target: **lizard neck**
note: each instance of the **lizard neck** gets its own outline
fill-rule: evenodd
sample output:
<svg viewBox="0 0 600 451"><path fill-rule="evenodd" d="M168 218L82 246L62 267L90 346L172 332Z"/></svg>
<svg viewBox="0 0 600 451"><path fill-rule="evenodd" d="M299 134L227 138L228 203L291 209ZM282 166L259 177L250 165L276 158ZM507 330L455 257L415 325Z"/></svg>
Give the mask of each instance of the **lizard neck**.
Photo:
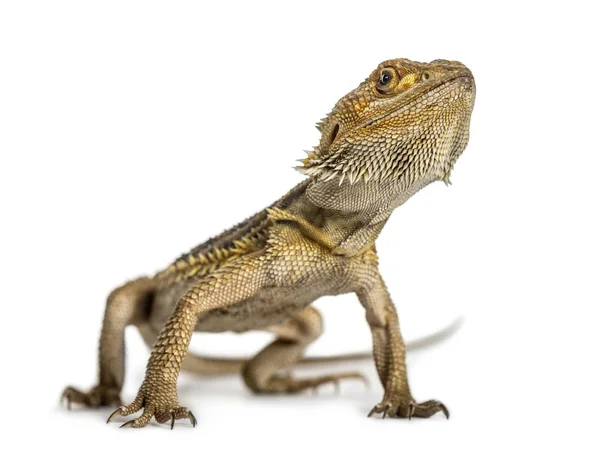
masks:
<svg viewBox="0 0 600 451"><path fill-rule="evenodd" d="M337 180L321 181L315 178L306 184L304 194L286 208L293 213L298 215L327 234L337 246L336 252L346 255L356 255L371 247L374 243L393 211L420 189L430 183L434 179L423 179L408 186L398 181L373 181L367 182L359 181L353 184L345 181L340 185Z"/></svg>

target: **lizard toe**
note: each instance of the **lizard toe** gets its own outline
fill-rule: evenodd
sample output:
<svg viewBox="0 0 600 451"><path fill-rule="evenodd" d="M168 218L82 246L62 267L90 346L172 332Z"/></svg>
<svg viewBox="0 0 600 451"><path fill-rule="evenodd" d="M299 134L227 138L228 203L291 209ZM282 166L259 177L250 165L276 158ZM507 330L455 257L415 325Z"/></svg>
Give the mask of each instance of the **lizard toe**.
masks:
<svg viewBox="0 0 600 451"><path fill-rule="evenodd" d="M119 389L98 385L87 392L82 391L76 388L70 386L66 388L61 395L61 402L66 404L67 409L71 411L72 403L94 408L121 404Z"/></svg>

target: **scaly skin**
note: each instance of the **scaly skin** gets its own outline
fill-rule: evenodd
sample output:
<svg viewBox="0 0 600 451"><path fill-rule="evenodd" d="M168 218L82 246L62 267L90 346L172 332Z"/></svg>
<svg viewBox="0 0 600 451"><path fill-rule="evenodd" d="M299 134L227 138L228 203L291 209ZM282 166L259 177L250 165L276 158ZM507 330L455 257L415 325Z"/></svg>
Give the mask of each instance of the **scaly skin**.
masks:
<svg viewBox="0 0 600 451"><path fill-rule="evenodd" d="M369 78L340 100L318 127L322 134L319 145L303 160L299 169L310 177L268 208L187 253L152 278L137 279L116 290L109 296L102 330L99 356L100 376L98 385L86 393L70 387L63 392L67 401L93 406L119 403L124 374L124 327L135 323L149 343L154 341L144 380L133 403L118 408L109 419L142 411L142 415L122 425L137 428L146 426L153 417L160 423L187 417L195 425L193 414L178 402L177 381L181 367L198 372L215 373L240 369L248 388L257 393L296 392L360 375L355 372L302 380L282 375L282 371L301 361L305 348L321 334L321 315L309 305L321 296L355 292L364 308L373 339L373 356L384 391L383 400L370 412L395 417L429 417L439 411L448 416L447 408L438 401L415 402L409 387L405 362L406 349L400 333L397 314L379 270L375 241L393 211L424 186L439 179L449 183L450 170L466 146L476 87L470 71L462 63L440 60L425 64L399 59L382 62ZM245 331L258 329L272 331L276 339L249 362L208 359L186 354L193 331Z"/></svg>

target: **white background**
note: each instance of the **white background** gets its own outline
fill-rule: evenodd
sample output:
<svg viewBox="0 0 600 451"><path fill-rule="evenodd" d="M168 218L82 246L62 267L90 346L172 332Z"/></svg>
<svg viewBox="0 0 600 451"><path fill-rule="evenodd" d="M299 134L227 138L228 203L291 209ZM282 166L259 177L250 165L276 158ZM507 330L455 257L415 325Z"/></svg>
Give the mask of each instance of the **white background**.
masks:
<svg viewBox="0 0 600 451"><path fill-rule="evenodd" d="M0 5L0 201L2 442L65 449L281 449L515 449L536 448L598 449L598 317L599 200L598 175L600 171L597 14L588 2L438 2L422 1L313 3L201 2L56 1L52 2L6 1ZM161 268L181 253L271 203L303 178L290 167L319 140L313 124L385 59L398 57L427 61L438 58L461 60L473 70L478 87L469 146L455 168L452 187L432 184L396 212L379 239L381 267L399 311L403 334L410 341L464 317L463 329L441 345L408 356L409 375L416 399L438 398L449 406L452 418L408 421L365 418L383 393L370 362L347 365L370 375L371 389L349 381L338 396L325 387L318 396L253 397L237 377L216 380L180 379L180 402L193 409L200 423L196 429L181 424L173 431L153 423L144 430L121 430L103 422L112 409L64 411L57 403L65 384L88 388L95 382L97 342L106 293L126 280ZM325 317L326 335L309 350L314 355L370 349L370 333L354 296L318 300ZM195 336L193 348L212 354L251 355L270 338L257 333L244 336ZM131 402L141 381L148 353L135 330L127 330L128 368L123 400Z"/></svg>

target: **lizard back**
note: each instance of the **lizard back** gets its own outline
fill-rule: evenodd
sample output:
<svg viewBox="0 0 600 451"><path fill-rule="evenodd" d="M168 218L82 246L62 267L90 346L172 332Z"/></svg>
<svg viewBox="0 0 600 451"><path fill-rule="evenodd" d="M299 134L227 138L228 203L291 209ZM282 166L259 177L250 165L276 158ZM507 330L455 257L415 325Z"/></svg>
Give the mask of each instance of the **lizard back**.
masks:
<svg viewBox="0 0 600 451"><path fill-rule="evenodd" d="M269 228L272 223L267 210L273 208L285 208L306 191L309 180L306 180L295 187L284 196L267 208L259 212L227 230L197 246L179 257L169 266L155 275L156 279L163 288L192 278L206 276L221 267L243 256L257 251L263 248L267 242L269 234Z"/></svg>

